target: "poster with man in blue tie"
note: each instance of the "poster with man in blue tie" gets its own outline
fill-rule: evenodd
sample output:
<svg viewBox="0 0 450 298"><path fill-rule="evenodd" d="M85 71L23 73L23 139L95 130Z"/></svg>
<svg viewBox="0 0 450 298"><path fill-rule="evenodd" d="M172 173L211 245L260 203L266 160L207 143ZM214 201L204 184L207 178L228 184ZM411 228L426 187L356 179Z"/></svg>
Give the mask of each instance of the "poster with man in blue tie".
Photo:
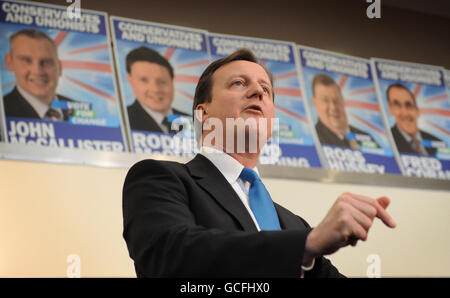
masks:
<svg viewBox="0 0 450 298"><path fill-rule="evenodd" d="M10 144L36 144L46 147L121 152L128 151L122 123L118 95L116 91L114 70L107 23L107 17L105 13L82 9L74 14L68 13L68 7L16 1L0 1L0 56L5 58L0 61L1 69L1 103L3 114L3 135ZM35 154L32 149L29 154Z"/></svg>
<svg viewBox="0 0 450 298"><path fill-rule="evenodd" d="M372 69L376 84L378 96L386 125L390 127L389 133L393 143L398 150L400 162L404 175L438 179L450 179L450 124L448 120L450 115L450 104L444 78L444 69L440 67L382 59L372 58Z"/></svg>
<svg viewBox="0 0 450 298"><path fill-rule="evenodd" d="M119 75L119 82L121 89L124 113L133 151L137 153L173 155L187 157L193 157L197 148L194 144L192 113L192 107L196 84L200 75L209 62L209 54L206 41L206 31L116 17L110 18L114 42L114 49Z"/></svg>
<svg viewBox="0 0 450 298"><path fill-rule="evenodd" d="M334 170L347 171L360 173L383 174L387 173L400 174L399 168L396 162L382 119L373 83L369 60L359 58L307 47L297 46L301 69L303 88L306 97L311 118L315 128L315 135L320 146L322 155L327 168Z"/></svg>
<svg viewBox="0 0 450 298"><path fill-rule="evenodd" d="M301 92L295 53L295 45L292 43L273 40L209 33L209 44L213 61L228 55L240 48L247 48L253 51L257 57L273 74L275 100L275 119L277 123L273 126L277 131L272 132L272 138L263 149L260 158L261 163L307 168L312 167L321 167L321 163L317 153L312 133L312 126L307 116L304 101L304 96Z"/></svg>

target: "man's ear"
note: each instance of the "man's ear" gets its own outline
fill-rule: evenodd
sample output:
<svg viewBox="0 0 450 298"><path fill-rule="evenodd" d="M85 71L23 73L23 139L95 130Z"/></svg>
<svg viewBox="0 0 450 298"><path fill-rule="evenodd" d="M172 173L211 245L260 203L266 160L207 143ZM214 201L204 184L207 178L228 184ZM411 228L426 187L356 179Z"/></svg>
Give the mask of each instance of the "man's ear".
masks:
<svg viewBox="0 0 450 298"><path fill-rule="evenodd" d="M4 58L8 69L10 72L14 72L14 69L12 63L12 58L10 53L6 53Z"/></svg>
<svg viewBox="0 0 450 298"><path fill-rule="evenodd" d="M206 103L198 104L194 112L194 116L196 120L203 124L203 123L209 116L206 107Z"/></svg>
<svg viewBox="0 0 450 298"><path fill-rule="evenodd" d="M58 60L59 72L59 76L61 76L62 75L63 69L61 60L58 59L57 62Z"/></svg>
<svg viewBox="0 0 450 298"><path fill-rule="evenodd" d="M391 102L388 98L387 100L387 102L388 110L389 114L393 115L391 111Z"/></svg>
<svg viewBox="0 0 450 298"><path fill-rule="evenodd" d="M315 96L313 96L312 99L312 103L314 106L315 108L316 106L316 102L317 100Z"/></svg>

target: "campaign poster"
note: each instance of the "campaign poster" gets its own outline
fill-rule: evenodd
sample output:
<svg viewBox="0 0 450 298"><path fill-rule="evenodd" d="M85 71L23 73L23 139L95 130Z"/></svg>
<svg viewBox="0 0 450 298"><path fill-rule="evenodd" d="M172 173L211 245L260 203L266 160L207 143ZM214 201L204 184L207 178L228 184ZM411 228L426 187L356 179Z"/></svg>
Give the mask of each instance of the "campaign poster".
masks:
<svg viewBox="0 0 450 298"><path fill-rule="evenodd" d="M305 110L304 97L301 91L295 55L295 44L287 42L220 34L209 33L209 42L211 57L213 61L228 55L241 48L246 48L251 50L265 67L272 72L274 80L273 86L275 97L274 102L277 131L272 132L272 138L261 152L260 163L267 163L286 166L309 168L310 167L321 167L321 162L316 150L310 124Z"/></svg>
<svg viewBox="0 0 450 298"><path fill-rule="evenodd" d="M383 59L373 58L372 63L378 97L382 108L385 122L389 129L389 134L398 151L400 162L404 175L408 176L441 179L450 179L450 104L444 80L444 70L439 67Z"/></svg>
<svg viewBox="0 0 450 298"><path fill-rule="evenodd" d="M118 95L116 91L114 70L107 23L107 17L105 13L82 9L78 10L71 6L66 7L19 1L0 1L0 28L1 102L3 117L2 128L6 141L12 144L36 144L46 147L80 149L95 151L126 152L127 148L122 122Z"/></svg>
<svg viewBox="0 0 450 298"><path fill-rule="evenodd" d="M328 169L361 173L387 174L397 174L401 173L396 161L382 118L371 73L370 61L359 58L307 47L298 46L298 50L304 94L306 95L308 107L314 128L314 132L325 163Z"/></svg>
<svg viewBox="0 0 450 298"><path fill-rule="evenodd" d="M450 70L445 70L444 73L445 82L447 90L447 93L449 97L449 101L450 99Z"/></svg>
<svg viewBox="0 0 450 298"><path fill-rule="evenodd" d="M119 80L125 117L130 136L133 151L138 153L170 155L184 157L193 157L196 151L192 115L192 109L196 86L202 72L210 62L206 39L206 32L201 30L116 17L110 18L114 41L114 50L119 76Z"/></svg>

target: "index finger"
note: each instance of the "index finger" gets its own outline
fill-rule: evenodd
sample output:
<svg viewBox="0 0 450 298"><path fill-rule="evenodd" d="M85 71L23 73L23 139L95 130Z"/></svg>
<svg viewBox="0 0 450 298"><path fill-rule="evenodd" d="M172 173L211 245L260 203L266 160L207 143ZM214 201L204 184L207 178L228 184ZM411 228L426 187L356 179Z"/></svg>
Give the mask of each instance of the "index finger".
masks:
<svg viewBox="0 0 450 298"><path fill-rule="evenodd" d="M396 223L385 209L389 204L390 200L386 197L382 197L376 200L365 196L359 195L355 195L354 193L354 198L355 198L361 201L368 203L374 207L376 208L377 212L376 218L377 217L382 220L383 223L389 227L392 228L396 227Z"/></svg>

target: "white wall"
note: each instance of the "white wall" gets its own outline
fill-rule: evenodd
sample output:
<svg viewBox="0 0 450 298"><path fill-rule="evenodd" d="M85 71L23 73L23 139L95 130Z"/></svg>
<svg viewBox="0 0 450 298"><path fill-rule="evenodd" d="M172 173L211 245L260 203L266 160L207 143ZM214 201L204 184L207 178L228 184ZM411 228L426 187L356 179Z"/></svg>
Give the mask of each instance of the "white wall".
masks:
<svg viewBox="0 0 450 298"><path fill-rule="evenodd" d="M110 168L76 165L0 160L0 268L0 277L64 277L69 264L66 259L69 254L77 254L81 259L81 277L120 277L135 276L133 264L129 257L122 235L121 195L123 182L127 168ZM378 221L373 226L367 242L361 242L355 247L346 247L330 257L333 263L347 276L365 276L368 265L366 259L369 254L378 254L381 259L381 276L450 276L450 232L450 193L446 191L429 191L413 189L334 184L265 178L265 182L274 200L308 220L311 225L318 224L339 194L348 191L375 197L383 195L389 196L392 202L389 211L398 224L397 229L391 230Z"/></svg>

